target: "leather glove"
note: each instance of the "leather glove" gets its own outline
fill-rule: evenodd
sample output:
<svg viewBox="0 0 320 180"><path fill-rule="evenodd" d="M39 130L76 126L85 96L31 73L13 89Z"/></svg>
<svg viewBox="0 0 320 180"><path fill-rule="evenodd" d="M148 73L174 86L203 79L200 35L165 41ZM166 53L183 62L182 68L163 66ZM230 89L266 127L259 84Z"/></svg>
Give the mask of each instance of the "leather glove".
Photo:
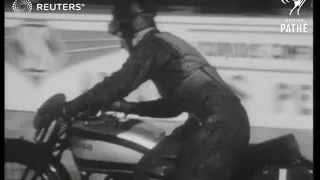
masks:
<svg viewBox="0 0 320 180"><path fill-rule="evenodd" d="M62 110L61 106L53 106L49 107L42 107L42 108L37 110L36 114L34 117L33 122L33 126L37 129L47 128L51 123L53 119L58 117L62 115Z"/></svg>
<svg viewBox="0 0 320 180"><path fill-rule="evenodd" d="M121 101L117 101L111 104L108 108L109 111L123 112L123 113L127 114L131 113L134 107L134 103L129 102L125 100L119 100Z"/></svg>
<svg viewBox="0 0 320 180"><path fill-rule="evenodd" d="M62 109L62 112L65 117L70 118L75 117L77 116L79 112L73 104L69 103L65 103L65 104Z"/></svg>
<svg viewBox="0 0 320 180"><path fill-rule="evenodd" d="M48 117L53 118L58 117L63 115L63 110L64 104L59 104L61 105L57 105L48 107L43 107L37 111L36 116L41 117L47 116Z"/></svg>

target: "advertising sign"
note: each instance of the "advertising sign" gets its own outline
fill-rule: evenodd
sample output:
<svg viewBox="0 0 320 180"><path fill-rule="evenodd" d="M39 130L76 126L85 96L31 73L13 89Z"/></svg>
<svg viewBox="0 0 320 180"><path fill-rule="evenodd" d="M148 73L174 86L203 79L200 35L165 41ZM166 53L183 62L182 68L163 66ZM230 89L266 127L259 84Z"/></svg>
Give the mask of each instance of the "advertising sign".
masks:
<svg viewBox="0 0 320 180"><path fill-rule="evenodd" d="M313 46L295 45L282 45L274 43L275 44L251 43L242 43L222 42L217 42L211 41L207 41L193 42L194 46L207 56L211 57L213 56L217 56L229 58L247 58L270 59L277 59L300 60L313 60Z"/></svg>
<svg viewBox="0 0 320 180"><path fill-rule="evenodd" d="M244 70L238 69L240 70L219 70L219 72L241 98L243 104L247 110L252 124L259 126L274 127L312 129L313 125L313 82L312 74L289 73L281 72L273 72L251 71Z"/></svg>

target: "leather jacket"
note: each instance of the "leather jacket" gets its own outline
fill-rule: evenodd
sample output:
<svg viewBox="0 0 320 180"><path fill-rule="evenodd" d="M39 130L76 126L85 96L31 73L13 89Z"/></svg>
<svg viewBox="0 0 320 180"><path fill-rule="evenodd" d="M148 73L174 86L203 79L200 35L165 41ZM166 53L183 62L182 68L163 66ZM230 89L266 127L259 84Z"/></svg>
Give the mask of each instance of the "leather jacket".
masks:
<svg viewBox="0 0 320 180"><path fill-rule="evenodd" d="M160 117L173 117L178 115L183 112L194 112L196 107L207 97L211 95L218 98L223 96L236 97L236 96L229 87L222 79L217 72L196 49L180 38L169 33L163 32L159 32L156 28L145 34L141 41L140 40L130 53L129 57L121 69L107 77L101 82L97 84L91 89L74 100L70 102L79 111L91 105L109 105L115 101L122 99L146 81L150 79L154 82L162 98L154 101L142 102L138 102L136 108L138 114L143 116Z"/></svg>

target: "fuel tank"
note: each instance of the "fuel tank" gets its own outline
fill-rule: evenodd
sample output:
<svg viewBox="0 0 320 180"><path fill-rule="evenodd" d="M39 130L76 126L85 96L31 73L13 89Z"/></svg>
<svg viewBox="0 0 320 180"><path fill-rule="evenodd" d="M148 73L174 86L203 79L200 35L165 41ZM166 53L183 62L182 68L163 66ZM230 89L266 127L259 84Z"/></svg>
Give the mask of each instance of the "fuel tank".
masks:
<svg viewBox="0 0 320 180"><path fill-rule="evenodd" d="M124 174L132 174L135 166L145 154L154 148L159 143L160 143L165 136L165 130L162 129L152 124L135 119L123 119L119 121L117 119L101 120L89 119L91 120L82 120L74 123L69 131L69 136L71 144L72 153L79 170L86 173L91 172L109 173L114 172Z"/></svg>

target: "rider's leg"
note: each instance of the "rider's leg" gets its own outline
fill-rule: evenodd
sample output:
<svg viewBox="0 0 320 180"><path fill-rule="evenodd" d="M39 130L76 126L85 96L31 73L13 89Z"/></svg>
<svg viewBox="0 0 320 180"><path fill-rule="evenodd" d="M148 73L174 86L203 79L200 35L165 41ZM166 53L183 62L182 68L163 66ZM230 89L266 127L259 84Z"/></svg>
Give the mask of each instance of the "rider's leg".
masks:
<svg viewBox="0 0 320 180"><path fill-rule="evenodd" d="M227 180L230 176L238 161L239 156L249 143L250 129L247 115L244 108L242 107L241 103L233 100L227 100L220 104L218 109L215 109L215 114L207 115L203 118L203 124L200 130L189 139L182 147L177 166L178 172L178 180L194 180L198 179L207 180Z"/></svg>
<svg viewBox="0 0 320 180"><path fill-rule="evenodd" d="M178 141L185 141L191 137L191 136L197 132L200 127L199 121L197 117L195 115L191 114L190 113L188 118L183 125L180 126L173 130L171 134L170 133L171 138L172 138Z"/></svg>
<svg viewBox="0 0 320 180"><path fill-rule="evenodd" d="M199 120L193 115L189 115L189 117L185 123L174 130L174 131L152 150L141 159L136 168L135 173L134 180L150 180L145 176L155 176L163 174L169 179L175 180L175 178L171 176L174 174L175 168L175 162L167 159L168 158L177 156L182 143L188 139L188 137L197 132L200 127L199 124Z"/></svg>
<svg viewBox="0 0 320 180"><path fill-rule="evenodd" d="M175 171L175 160L180 148L181 148L182 143L181 142L176 140L170 136L167 136L153 149L142 157L142 158L137 165L135 169L134 180L149 180L153 178L154 177L161 177L167 179L173 180L176 178L171 178L173 174Z"/></svg>

